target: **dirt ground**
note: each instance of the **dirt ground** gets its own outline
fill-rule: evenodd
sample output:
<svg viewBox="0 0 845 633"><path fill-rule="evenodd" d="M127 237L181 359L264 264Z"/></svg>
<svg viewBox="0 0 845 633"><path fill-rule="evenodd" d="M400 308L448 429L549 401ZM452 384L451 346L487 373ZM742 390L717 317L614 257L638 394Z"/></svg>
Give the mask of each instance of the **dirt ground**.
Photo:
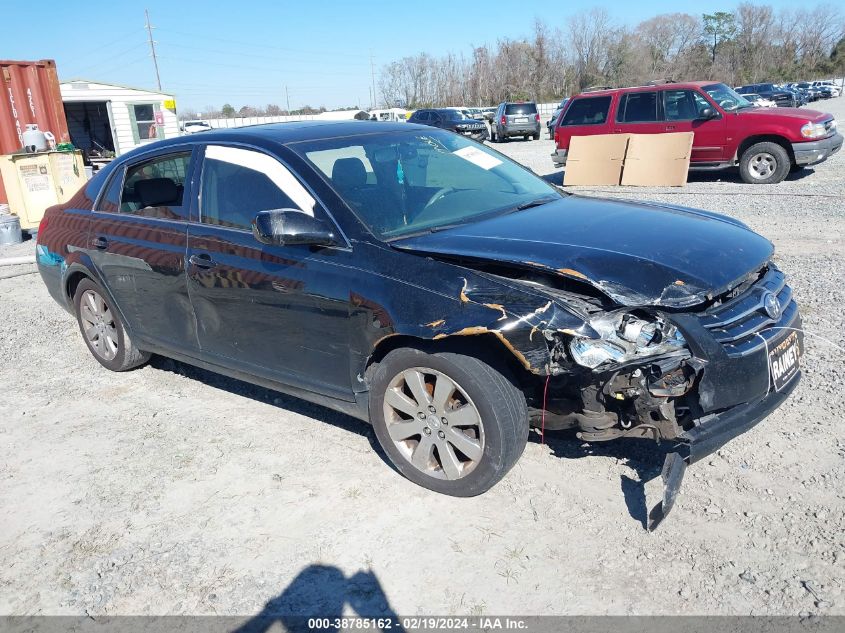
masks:
<svg viewBox="0 0 845 633"><path fill-rule="evenodd" d="M803 381L789 402L765 421L689 471L674 512L654 534L643 529L647 509L659 500L662 452L649 443L633 441L587 446L568 434L531 438L522 460L500 484L481 497L463 500L438 495L409 483L387 465L368 426L320 407L161 358L136 371L116 375L101 368L87 352L73 319L50 299L41 281L31 265L0 270L0 614L253 614L263 610L325 615L333 610L367 614L845 614L845 435L843 431L845 348L845 152L776 186L745 186L735 174L693 176L685 189L580 190L582 194L659 200L710 209L738 217L774 241L780 265L790 276L808 330ZM496 145L550 179L561 178L550 162L551 141ZM0 258L33 253L32 242L0 249ZM818 104L845 119L845 98Z"/></svg>

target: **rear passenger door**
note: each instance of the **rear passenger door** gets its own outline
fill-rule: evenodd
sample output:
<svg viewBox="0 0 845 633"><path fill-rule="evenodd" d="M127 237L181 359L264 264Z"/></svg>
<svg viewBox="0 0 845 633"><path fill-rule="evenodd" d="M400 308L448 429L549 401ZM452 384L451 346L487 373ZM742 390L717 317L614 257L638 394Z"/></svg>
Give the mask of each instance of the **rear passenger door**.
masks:
<svg viewBox="0 0 845 633"><path fill-rule="evenodd" d="M143 338L168 347L191 350L196 344L193 313L188 297L185 276L185 261L187 241L187 224L192 190L191 181L194 163L192 146L185 146L146 155L115 171L92 217L89 252L108 289L133 332Z"/></svg>
<svg viewBox="0 0 845 633"><path fill-rule="evenodd" d="M658 98L658 91L654 91L632 92L625 93L620 96L615 119L614 133L626 133L649 134L661 133L666 130L661 120L661 105Z"/></svg>
<svg viewBox="0 0 845 633"><path fill-rule="evenodd" d="M352 252L348 247L276 246L264 245L254 238L251 225L258 211L286 208L298 209L334 225L332 220L298 177L274 156L252 148L212 144L206 147L199 177L199 205L188 232L188 288L196 316L202 356L221 365L311 391L351 400L349 329L348 261Z"/></svg>

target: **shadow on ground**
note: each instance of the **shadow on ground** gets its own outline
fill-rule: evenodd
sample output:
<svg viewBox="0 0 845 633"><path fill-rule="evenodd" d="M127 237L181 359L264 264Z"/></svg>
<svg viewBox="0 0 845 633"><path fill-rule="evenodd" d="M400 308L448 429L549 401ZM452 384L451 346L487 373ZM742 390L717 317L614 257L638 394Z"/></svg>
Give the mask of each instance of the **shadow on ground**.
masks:
<svg viewBox="0 0 845 633"><path fill-rule="evenodd" d="M645 484L660 475L663 463L670 448L668 444L660 446L651 441L631 439L589 444L577 439L573 432L564 431L558 432L546 431L546 441L555 456L568 460L574 460L592 456L609 457L623 461L637 473L638 481L624 475L621 479L621 488L630 516L647 528L648 514L645 493ZM375 452L394 472L398 472L382 450L370 425L345 414L269 389L159 356L154 356L150 364L155 369L175 373L232 394L262 402L280 409L302 415L366 437ZM532 433L529 441L541 442L540 433Z"/></svg>
<svg viewBox="0 0 845 633"><path fill-rule="evenodd" d="M150 366L158 370L174 373L241 397L249 398L278 408L282 410L309 417L359 435L365 437L379 457L392 468L393 467L382 450L370 425L353 417L284 393L243 381L167 358L155 355L151 359Z"/></svg>
<svg viewBox="0 0 845 633"><path fill-rule="evenodd" d="M637 476L636 480L626 475L621 476L621 490L630 516L640 523L645 530L648 525L648 510L645 492L645 485L654 478L659 477L667 454L671 452L671 445L666 442L660 445L651 440L641 439L624 439L589 444L577 439L573 431L546 431L546 444L552 450L552 454L565 460L575 460L587 457L608 457L622 461L636 472ZM542 440L539 433L532 433L529 440L539 444Z"/></svg>
<svg viewBox="0 0 845 633"><path fill-rule="evenodd" d="M343 627L337 627L335 620L342 618L346 607L362 618L391 619L390 630L404 631L395 613L391 607L376 575L371 571L360 571L347 578L338 567L323 565L310 565L301 571L287 587L276 597L267 602L262 611L235 630L235 633L264 633L272 628L278 622L284 631L294 632L319 630L324 631L341 631ZM309 618L318 618L326 622L326 626L309 626Z"/></svg>

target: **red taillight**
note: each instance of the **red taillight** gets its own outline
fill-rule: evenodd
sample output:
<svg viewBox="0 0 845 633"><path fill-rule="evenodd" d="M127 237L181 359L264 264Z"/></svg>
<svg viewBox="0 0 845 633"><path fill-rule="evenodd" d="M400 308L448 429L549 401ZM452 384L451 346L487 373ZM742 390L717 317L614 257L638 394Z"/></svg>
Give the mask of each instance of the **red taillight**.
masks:
<svg viewBox="0 0 845 633"><path fill-rule="evenodd" d="M539 122L540 120L540 116L538 112L536 115L535 113L535 121Z"/></svg>
<svg viewBox="0 0 845 633"><path fill-rule="evenodd" d="M502 125L506 125L507 123L507 119L505 115L502 115L501 119L501 123Z"/></svg>
<svg viewBox="0 0 845 633"><path fill-rule="evenodd" d="M47 216L45 214L40 221L38 229L37 236L39 239L43 235L43 231L45 231L48 225L49 221Z"/></svg>

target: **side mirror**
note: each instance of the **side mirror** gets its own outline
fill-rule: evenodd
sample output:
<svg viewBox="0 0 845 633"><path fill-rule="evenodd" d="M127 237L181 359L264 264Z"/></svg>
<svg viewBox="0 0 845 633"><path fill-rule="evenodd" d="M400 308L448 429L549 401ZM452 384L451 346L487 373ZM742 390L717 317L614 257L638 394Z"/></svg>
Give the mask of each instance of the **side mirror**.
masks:
<svg viewBox="0 0 845 633"><path fill-rule="evenodd" d="M255 239L264 244L285 246L292 245L306 245L329 246L337 243L334 232L323 222L297 209L273 209L259 212L252 223L252 231Z"/></svg>
<svg viewBox="0 0 845 633"><path fill-rule="evenodd" d="M716 112L712 108L706 107L701 110L699 114L699 118L705 120L712 119L716 117Z"/></svg>

